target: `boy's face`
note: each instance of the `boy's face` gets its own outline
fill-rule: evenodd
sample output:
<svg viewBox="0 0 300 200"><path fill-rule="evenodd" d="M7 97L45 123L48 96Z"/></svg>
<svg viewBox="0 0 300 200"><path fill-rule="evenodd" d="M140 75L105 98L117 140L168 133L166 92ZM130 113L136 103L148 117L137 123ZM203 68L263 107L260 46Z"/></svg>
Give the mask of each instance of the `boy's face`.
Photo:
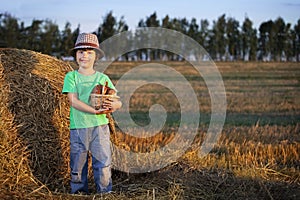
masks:
<svg viewBox="0 0 300 200"><path fill-rule="evenodd" d="M88 68L93 67L94 64L96 59L96 52L92 49L80 49L76 51L76 60L79 66L79 67Z"/></svg>

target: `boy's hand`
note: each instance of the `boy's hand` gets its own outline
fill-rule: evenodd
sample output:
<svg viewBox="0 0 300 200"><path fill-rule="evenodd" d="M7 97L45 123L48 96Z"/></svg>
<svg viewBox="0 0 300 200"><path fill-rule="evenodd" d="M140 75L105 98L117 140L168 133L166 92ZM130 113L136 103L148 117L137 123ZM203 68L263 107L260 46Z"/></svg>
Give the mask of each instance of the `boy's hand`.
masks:
<svg viewBox="0 0 300 200"><path fill-rule="evenodd" d="M108 109L97 109L99 110L95 109L95 114L98 114L96 115L101 114L105 114L110 113L110 110Z"/></svg>
<svg viewBox="0 0 300 200"><path fill-rule="evenodd" d="M95 114L104 114L111 113L115 111L121 107L122 105L121 101L115 98L110 98L104 101L106 102L103 102L103 109L95 109Z"/></svg>
<svg viewBox="0 0 300 200"><path fill-rule="evenodd" d="M107 109L111 112L113 112L120 108L122 105L121 101L117 100L119 99L112 98L110 98L106 100L103 105L104 108Z"/></svg>

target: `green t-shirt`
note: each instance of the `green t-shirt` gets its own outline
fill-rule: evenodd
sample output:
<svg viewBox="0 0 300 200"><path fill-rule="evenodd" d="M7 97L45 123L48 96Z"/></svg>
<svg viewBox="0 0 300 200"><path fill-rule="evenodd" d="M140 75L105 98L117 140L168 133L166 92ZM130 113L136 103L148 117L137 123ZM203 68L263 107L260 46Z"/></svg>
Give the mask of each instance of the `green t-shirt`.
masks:
<svg viewBox="0 0 300 200"><path fill-rule="evenodd" d="M97 71L92 75L87 76L80 73L76 70L67 73L64 79L64 83L62 91L63 94L72 93L77 93L79 100L89 105L89 100L90 94L94 87L99 84L104 85L107 80L109 88L115 89L115 88L109 77L106 75ZM98 126L108 124L108 119L106 118L106 114L102 114L98 115L84 112L78 110L71 106L70 111L70 129L86 128Z"/></svg>

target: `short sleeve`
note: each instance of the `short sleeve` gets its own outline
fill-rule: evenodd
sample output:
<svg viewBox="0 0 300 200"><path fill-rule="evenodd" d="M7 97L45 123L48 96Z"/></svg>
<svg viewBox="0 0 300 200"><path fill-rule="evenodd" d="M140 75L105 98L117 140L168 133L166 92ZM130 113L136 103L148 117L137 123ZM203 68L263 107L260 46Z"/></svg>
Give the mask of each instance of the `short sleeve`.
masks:
<svg viewBox="0 0 300 200"><path fill-rule="evenodd" d="M76 71L72 71L67 73L64 79L64 82L62 92L63 94L72 93L76 93L77 91L75 81L75 76L74 72Z"/></svg>

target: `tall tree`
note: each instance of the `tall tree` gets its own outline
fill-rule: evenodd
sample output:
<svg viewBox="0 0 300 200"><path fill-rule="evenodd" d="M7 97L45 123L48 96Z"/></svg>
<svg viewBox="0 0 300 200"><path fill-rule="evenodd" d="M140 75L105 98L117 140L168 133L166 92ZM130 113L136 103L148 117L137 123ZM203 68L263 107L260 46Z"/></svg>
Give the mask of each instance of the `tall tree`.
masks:
<svg viewBox="0 0 300 200"><path fill-rule="evenodd" d="M141 49L137 51L139 58L139 59L146 60L153 60L158 59L160 53L158 50L152 49ZM157 15L155 11L153 14L152 14L144 20L142 19L139 21L138 26L139 28L148 27L160 27L160 23L158 19L157 20ZM155 41L159 41L157 40L150 40L149 35L150 34L145 34L144 30L141 29L141 30L136 31L135 36L135 37L137 40L136 42L142 43L146 46L151 44L150 42ZM147 40L149 43L146 43Z"/></svg>
<svg viewBox="0 0 300 200"><path fill-rule="evenodd" d="M199 37L197 41L203 46L203 48L207 50L208 51L210 51L209 40L209 36L211 32L210 33L209 25L209 21L207 19L204 19L200 20L200 22Z"/></svg>
<svg viewBox="0 0 300 200"><path fill-rule="evenodd" d="M281 17L278 17L274 22L273 28L274 36L274 42L273 51L274 59L277 61L282 61L284 54L285 56L286 47L286 43L288 32L287 27L284 21Z"/></svg>
<svg viewBox="0 0 300 200"><path fill-rule="evenodd" d="M293 26L289 23L287 23L285 27L285 35L286 33L285 37L284 46L284 51L283 49L285 58L283 61L290 61L292 59L293 55L293 42L295 37L293 36L295 36L294 31L291 29L292 27Z"/></svg>
<svg viewBox="0 0 300 200"><path fill-rule="evenodd" d="M46 54L60 56L60 52L59 52L61 44L60 41L61 41L59 29L58 25L49 20L46 20L44 23L41 36L41 40L43 45L41 47L41 52L45 53Z"/></svg>
<svg viewBox="0 0 300 200"><path fill-rule="evenodd" d="M162 28L171 29L173 29L172 19L167 15L162 19ZM172 55L174 54L168 51L161 51L161 55L160 58L164 60L172 60L174 55ZM175 44L173 43L177 41L173 41L173 38L165 38L165 44Z"/></svg>
<svg viewBox="0 0 300 200"><path fill-rule="evenodd" d="M214 59L218 59L219 61L220 57L218 54L217 39L216 33L217 33L215 21L213 21L213 26L211 30L209 30L208 39L208 45L207 49L211 58Z"/></svg>
<svg viewBox="0 0 300 200"><path fill-rule="evenodd" d="M111 11L104 17L103 22L100 26L98 30L98 34L99 42L101 42L109 38L115 34L116 34L116 30L117 20L113 15L112 11Z"/></svg>
<svg viewBox="0 0 300 200"><path fill-rule="evenodd" d="M274 36L273 29L273 22L274 21L270 20L266 22L263 22L259 27L259 44L258 42L259 47L260 55L259 54L260 59L265 60L271 60L272 58L272 50L274 46L274 39L273 34Z"/></svg>
<svg viewBox="0 0 300 200"><path fill-rule="evenodd" d="M256 29L253 28L253 22L247 17L246 17L243 23L241 33L241 40L242 50L243 60L252 60L252 61L256 60L257 46L257 33Z"/></svg>
<svg viewBox="0 0 300 200"><path fill-rule="evenodd" d="M187 29L187 33L186 34L190 37L196 41L199 41L200 34L199 29L199 24L198 26L196 18L192 18L190 23L187 23L188 27ZM201 57L201 52L196 52L196 49L191 49L191 47L187 46L188 47L184 47L190 52L188 52L188 56L192 56L191 59L198 58L200 55Z"/></svg>
<svg viewBox="0 0 300 200"><path fill-rule="evenodd" d="M128 26L124 20L123 16L118 22L117 19L113 14L111 10L103 19L103 23L99 25L97 32L95 32L98 38L100 43L109 38L120 32L128 30ZM107 59L110 54L112 56L113 51L114 52L113 48L107 48L105 53ZM121 42L117 45L121 45L118 47L121 47L125 41L119 41Z"/></svg>
<svg viewBox="0 0 300 200"><path fill-rule="evenodd" d="M299 63L300 59L300 18L297 22L297 23L294 27L294 35L295 35L294 43L293 47L294 45L294 54L296 58L296 59Z"/></svg>
<svg viewBox="0 0 300 200"><path fill-rule="evenodd" d="M155 11L153 14L152 14L148 17L146 19L145 23L147 27L158 27L160 26L160 22L157 18L157 15ZM160 53L158 49L147 49L147 55L148 59L152 60L156 60L160 57L159 55ZM156 32L152 34L156 34L158 33L154 30L152 31ZM159 40L152 40L153 41L159 42ZM151 40L147 40L150 41L151 41Z"/></svg>
<svg viewBox="0 0 300 200"><path fill-rule="evenodd" d="M43 22L43 20L33 20L31 26L27 27L26 30L27 34L26 35L26 49L34 50L37 51L41 51L42 49L42 45L41 34L42 36L41 26Z"/></svg>
<svg viewBox="0 0 300 200"><path fill-rule="evenodd" d="M0 40L1 46L8 47L12 47L16 48L20 46L19 40L20 38L20 33L19 29L18 20L14 17L7 13L0 15Z"/></svg>
<svg viewBox="0 0 300 200"><path fill-rule="evenodd" d="M129 26L127 25L125 19L124 21L124 16L121 16L121 18L118 22L117 24L116 31L119 33L124 31L128 31L129 30Z"/></svg>
<svg viewBox="0 0 300 200"><path fill-rule="evenodd" d="M167 15L162 19L162 25L161 25L163 28L172 29L172 25L170 17Z"/></svg>
<svg viewBox="0 0 300 200"><path fill-rule="evenodd" d="M228 40L228 51L231 57L230 60L236 60L239 58L240 54L240 47L241 49L240 40L240 35L239 26L239 22L233 18L229 17L227 21L226 31L226 35Z"/></svg>
<svg viewBox="0 0 300 200"><path fill-rule="evenodd" d="M71 28L71 25L68 21L65 25L63 32L62 30L61 39L62 39L61 44L61 49L60 47L61 54L62 56L66 56L69 55L69 51L74 45L74 41Z"/></svg>
<svg viewBox="0 0 300 200"><path fill-rule="evenodd" d="M225 14L221 15L216 22L214 20L213 24L213 28L212 30L213 36L211 39L211 40L215 39L215 47L216 59L219 60L223 59L224 56L226 51L227 44L227 40L225 36L226 28L226 23Z"/></svg>
<svg viewBox="0 0 300 200"><path fill-rule="evenodd" d="M153 14L152 14L148 17L146 19L145 23L147 27L159 27L160 25L158 18L157 20L157 15L155 11Z"/></svg>

